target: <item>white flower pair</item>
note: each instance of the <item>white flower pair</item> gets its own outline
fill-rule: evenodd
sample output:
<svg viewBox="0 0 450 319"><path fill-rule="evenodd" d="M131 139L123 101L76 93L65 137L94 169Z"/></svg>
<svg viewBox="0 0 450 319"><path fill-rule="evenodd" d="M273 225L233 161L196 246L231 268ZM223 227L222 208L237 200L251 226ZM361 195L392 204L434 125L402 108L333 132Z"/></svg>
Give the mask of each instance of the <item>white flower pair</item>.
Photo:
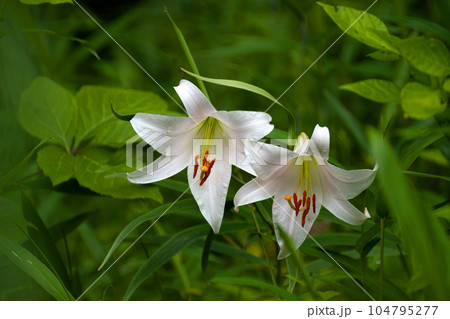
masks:
<svg viewBox="0 0 450 319"><path fill-rule="evenodd" d="M219 232L222 221L227 192L231 176L231 165L234 165L257 177L242 187L236 194L234 201L236 207L273 197L273 220L280 249L279 258L285 258L290 254L278 231L279 226L293 239L296 249L302 244L318 214L322 205L339 218L351 224L362 224L366 218L370 217L367 212L363 214L347 200L359 194L371 184L376 174L376 169L346 171L328 163L330 137L328 129L317 125L310 140L303 132L299 137L293 152L274 145L256 142L273 130L270 116L262 112L234 111L217 111L199 89L189 81L183 79L175 89L187 110L189 117L177 117L140 113L136 114L131 123L136 132L149 144L163 155L148 166L127 175L131 183L151 183L170 177L188 167L188 178L190 189L203 215L215 232Z"/></svg>

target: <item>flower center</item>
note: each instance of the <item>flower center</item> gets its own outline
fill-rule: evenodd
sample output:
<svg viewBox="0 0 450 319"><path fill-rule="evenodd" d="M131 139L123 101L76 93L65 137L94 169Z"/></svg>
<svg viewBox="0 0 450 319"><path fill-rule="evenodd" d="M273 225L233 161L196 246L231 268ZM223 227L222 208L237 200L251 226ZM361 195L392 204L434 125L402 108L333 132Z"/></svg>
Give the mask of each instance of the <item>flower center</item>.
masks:
<svg viewBox="0 0 450 319"><path fill-rule="evenodd" d="M304 227L307 215L311 209L311 203L312 205L312 210L315 215L316 211L316 195L312 192L311 179L310 169L309 165L310 165L309 161L304 161L301 167L301 171L300 180L298 188L298 193L294 192L292 196L287 194L284 198L289 204L289 205L295 212L296 218L301 211L302 213L302 222L301 226ZM300 198L300 194L302 194L302 198Z"/></svg>
<svg viewBox="0 0 450 319"><path fill-rule="evenodd" d="M202 165L200 169L201 173L200 174L200 186L202 186L209 176L214 165L216 159L215 158L210 161L208 161L209 152L207 149L204 155L203 154ZM196 155L195 160L193 176L193 178L195 178L197 174L199 166L199 160L201 157L201 155Z"/></svg>
<svg viewBox="0 0 450 319"><path fill-rule="evenodd" d="M194 167L193 178L195 178L197 174L199 167L201 172L200 175L200 186L202 186L208 178L210 174L216 160L214 157L211 161L208 160L209 154L209 150L212 146L212 140L214 137L216 129L222 130L219 123L217 119L211 117L207 117L202 123L200 123L201 126L197 134L198 135L204 135L203 142L200 154L195 156L195 162Z"/></svg>

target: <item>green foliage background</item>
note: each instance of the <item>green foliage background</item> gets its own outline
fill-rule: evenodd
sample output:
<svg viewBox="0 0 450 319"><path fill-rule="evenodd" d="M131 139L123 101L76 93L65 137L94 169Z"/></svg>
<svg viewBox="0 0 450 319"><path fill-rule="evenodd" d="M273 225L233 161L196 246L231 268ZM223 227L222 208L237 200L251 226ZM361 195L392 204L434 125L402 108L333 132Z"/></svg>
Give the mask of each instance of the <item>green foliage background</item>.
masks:
<svg viewBox="0 0 450 319"><path fill-rule="evenodd" d="M326 253L308 238L297 254L283 261L276 260L277 248L274 239L269 200L242 209L238 214L232 209L232 197L248 175L235 171L229 191L223 226L219 235L212 235L187 188L185 171L169 180L150 185L132 185L126 179L126 141L135 135L129 124L114 117L110 103L120 115L142 112L184 116L173 100L179 101L173 88L182 78L195 79L179 72L179 67L194 71L163 8L167 8L185 38L202 77L237 80L258 86L278 98L348 27L373 2L343 0L320 3L312 1L79 1L170 95L171 99L72 1L1 0L0 7L0 299L5 300L99 300L365 300L448 300L450 288L449 209L449 163L450 157L448 95L450 91L449 17L450 10L448 1L377 1L365 15L317 61L279 101L293 112L298 134L303 131L310 135L316 123L331 129L331 162L347 169L369 168L378 163L379 173L371 188L352 201L360 210L367 206L373 218L358 228L342 222L323 208L311 233ZM219 110L265 110L273 101L247 91L204 82L213 103ZM278 104L268 110L277 129L268 138L286 138L292 121ZM360 288L340 267L353 276ZM90 286L107 269L103 277ZM164 216L154 223L169 206Z"/></svg>

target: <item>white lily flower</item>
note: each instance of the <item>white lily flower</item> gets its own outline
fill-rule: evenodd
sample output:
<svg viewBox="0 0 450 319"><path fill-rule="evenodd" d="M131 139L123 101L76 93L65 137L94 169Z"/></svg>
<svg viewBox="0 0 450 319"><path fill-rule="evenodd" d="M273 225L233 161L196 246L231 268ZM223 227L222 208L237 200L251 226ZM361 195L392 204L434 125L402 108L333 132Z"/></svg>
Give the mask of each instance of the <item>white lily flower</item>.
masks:
<svg viewBox="0 0 450 319"><path fill-rule="evenodd" d="M303 243L320 211L322 205L337 217L350 224L359 225L366 219L371 217L366 209L364 214L347 200L358 195L370 185L375 178L377 166L372 170L367 169L347 171L328 163L330 136L328 128L317 125L310 140L304 132L298 137L294 152L274 145L259 143L254 147L248 147L248 154L251 158L251 164L258 177L244 185L236 194L234 201L236 207L273 197L273 221L276 226L276 235L280 248L279 259L286 258L290 254L277 228L280 227L291 237L296 249Z"/></svg>
<svg viewBox="0 0 450 319"><path fill-rule="evenodd" d="M165 179L178 173L188 166L188 180L191 191L200 208L201 213L211 226L215 233L219 232L223 216L227 192L231 176L231 165L234 165L254 175L255 173L250 165L244 161L245 157L243 139L259 140L273 130L273 125L269 124L271 116L262 112L234 111L217 111L202 92L193 84L186 80L181 80L179 85L175 89L182 101L190 117L178 117L141 113L136 114L131 121L133 128L142 139L163 155L151 164L136 171L128 174L128 180L133 183L151 183Z"/></svg>

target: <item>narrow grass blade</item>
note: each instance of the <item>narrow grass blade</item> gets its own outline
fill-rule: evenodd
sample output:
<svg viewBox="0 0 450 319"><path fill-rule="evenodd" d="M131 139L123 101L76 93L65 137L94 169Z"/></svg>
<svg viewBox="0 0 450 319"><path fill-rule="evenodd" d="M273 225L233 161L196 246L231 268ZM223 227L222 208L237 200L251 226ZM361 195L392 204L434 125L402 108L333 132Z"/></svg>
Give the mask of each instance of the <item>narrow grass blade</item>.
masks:
<svg viewBox="0 0 450 319"><path fill-rule="evenodd" d="M192 55L188 45L181 31L175 23L171 16L170 15L168 10L165 6L164 10L172 24L178 39L180 43L191 68L194 72L196 74L200 74L194 59ZM200 88L207 98L208 98L209 101L210 99L205 86L202 80L203 79L197 78L198 83Z"/></svg>
<svg viewBox="0 0 450 319"><path fill-rule="evenodd" d="M18 244L6 237L0 235L0 251L4 254L16 265L36 282L51 295L57 300L69 301L74 299L72 295L66 291L58 279L43 263L27 250Z"/></svg>

